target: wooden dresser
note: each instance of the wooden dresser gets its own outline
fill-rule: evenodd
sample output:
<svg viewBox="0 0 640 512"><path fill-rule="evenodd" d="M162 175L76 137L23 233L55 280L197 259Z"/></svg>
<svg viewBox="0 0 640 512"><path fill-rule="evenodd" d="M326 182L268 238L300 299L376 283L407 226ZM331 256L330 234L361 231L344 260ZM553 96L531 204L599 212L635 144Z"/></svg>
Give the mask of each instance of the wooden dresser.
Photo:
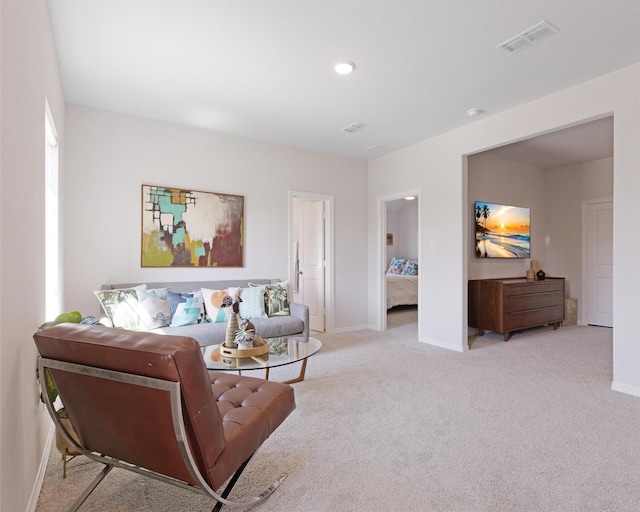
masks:
<svg viewBox="0 0 640 512"><path fill-rule="evenodd" d="M524 278L506 278L471 280L468 284L468 304L469 326L477 328L482 336L485 330L489 330L504 334L504 340L508 341L513 331L517 331L527 328L552 324L555 331L564 319L565 289L565 278L548 277L543 280L529 281Z"/></svg>

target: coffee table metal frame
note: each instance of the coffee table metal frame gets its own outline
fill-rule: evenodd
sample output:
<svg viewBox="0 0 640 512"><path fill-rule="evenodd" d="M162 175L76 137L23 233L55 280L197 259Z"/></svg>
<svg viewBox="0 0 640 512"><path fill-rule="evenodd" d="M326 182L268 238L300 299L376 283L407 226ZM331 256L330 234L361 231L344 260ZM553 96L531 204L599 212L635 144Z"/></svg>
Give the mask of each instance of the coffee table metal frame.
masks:
<svg viewBox="0 0 640 512"><path fill-rule="evenodd" d="M265 379L269 380L269 370L275 367L282 366L298 362L302 363L299 375L294 378L283 382L289 384L304 381L308 358L318 352L323 344L320 340L310 337L285 337L267 338L269 345L269 352L263 355L243 358L220 356L218 361L208 359L205 354L206 369L220 371L237 371L240 376L244 370L265 370Z"/></svg>

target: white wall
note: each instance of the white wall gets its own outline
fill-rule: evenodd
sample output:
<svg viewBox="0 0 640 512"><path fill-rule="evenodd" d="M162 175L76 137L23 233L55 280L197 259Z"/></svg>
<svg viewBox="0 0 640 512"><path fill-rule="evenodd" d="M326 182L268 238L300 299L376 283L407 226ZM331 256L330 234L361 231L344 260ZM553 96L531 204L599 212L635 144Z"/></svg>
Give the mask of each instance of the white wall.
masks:
<svg viewBox="0 0 640 512"><path fill-rule="evenodd" d="M458 350L467 350L467 267L470 207L467 203L467 170L464 156L608 115L614 114L614 306L613 389L640 395L640 342L637 335L637 313L640 309L640 275L637 271L637 256L640 250L640 239L637 219L628 213L635 211L640 193L640 94L640 65L637 64L499 114L470 121L468 125L375 160L369 163L369 285L372 290L379 288L380 246L378 198L410 188L422 188L422 256L429 264L422 267L422 292L420 340ZM373 293L369 303L369 325L380 325L381 296Z"/></svg>
<svg viewBox="0 0 640 512"><path fill-rule="evenodd" d="M367 323L366 288L367 284L366 263L366 196L367 162L295 149L236 137L69 104L66 111L66 196L65 229L66 309L77 309L84 314L95 314L99 308L93 293L104 282L130 282L248 278L287 278L289 265L288 226L288 190L294 190L333 195L335 199L335 304L349 304L348 308L336 307L333 329L342 329ZM184 268L140 268L141 184L160 185L245 195L245 268Z"/></svg>
<svg viewBox="0 0 640 512"><path fill-rule="evenodd" d="M404 202L407 203L402 207L398 213L397 219L398 223L396 228L396 232L398 236L398 250L400 257L414 260L418 260L419 253L418 248L418 199Z"/></svg>
<svg viewBox="0 0 640 512"><path fill-rule="evenodd" d="M494 156L489 153L479 153L468 158L468 185L467 206L469 214L467 219L468 231L468 279L476 279L525 276L532 258L537 259L546 272L547 254L547 218L545 176L545 170L527 164L511 161ZM498 259L476 258L474 250L475 246L474 201L484 201L515 206L530 208L531 218L531 258L521 259Z"/></svg>
<svg viewBox="0 0 640 512"><path fill-rule="evenodd" d="M394 257L407 259L418 260L419 255L418 248L418 209L419 199L409 201L402 199L386 203L386 218L387 226L386 233L393 233L393 245L386 247L386 268ZM389 206L393 203L393 207Z"/></svg>
<svg viewBox="0 0 640 512"><path fill-rule="evenodd" d="M582 279L582 201L601 199L613 199L613 183L614 163L612 158L546 170L546 189L548 225L547 229L549 248L548 255L543 267L551 274L566 277L567 297L578 298L578 323L583 323L581 303L583 290Z"/></svg>
<svg viewBox="0 0 640 512"><path fill-rule="evenodd" d="M48 100L59 135L64 133L64 102L60 85L46 2L32 0L28 1L1 1L0 6L0 67L0 129L2 136L0 150L0 238L2 246L0 261L0 497L0 510L10 512L34 509L38 489L33 489L52 424L40 402L35 372L36 364L36 349L31 336L45 319L44 189L45 95Z"/></svg>

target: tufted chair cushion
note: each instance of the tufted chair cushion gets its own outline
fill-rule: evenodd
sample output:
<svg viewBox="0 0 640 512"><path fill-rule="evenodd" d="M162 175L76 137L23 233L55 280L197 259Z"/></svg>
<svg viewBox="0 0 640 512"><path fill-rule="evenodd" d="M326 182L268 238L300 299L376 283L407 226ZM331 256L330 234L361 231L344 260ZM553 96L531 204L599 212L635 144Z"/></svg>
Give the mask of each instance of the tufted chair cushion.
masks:
<svg viewBox="0 0 640 512"><path fill-rule="evenodd" d="M226 447L209 473L213 482L222 484L230 473L228 468L236 468L253 453L284 420L291 412L295 406L293 390L290 386L255 378L211 371L209 374L212 390L215 397L222 422Z"/></svg>

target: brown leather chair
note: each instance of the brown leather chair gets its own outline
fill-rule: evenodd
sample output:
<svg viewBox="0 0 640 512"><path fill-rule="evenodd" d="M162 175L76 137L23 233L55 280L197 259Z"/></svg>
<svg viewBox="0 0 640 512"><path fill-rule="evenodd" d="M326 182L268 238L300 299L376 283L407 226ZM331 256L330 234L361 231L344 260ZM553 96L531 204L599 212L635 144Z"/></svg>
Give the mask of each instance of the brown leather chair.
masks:
<svg viewBox="0 0 640 512"><path fill-rule="evenodd" d="M228 494L253 454L295 408L293 389L288 385L220 372L207 371L198 343L191 338L121 330L98 325L62 324L34 334L34 339L40 353L39 374L44 398L48 396L45 387L45 371L50 373L79 440L75 442L62 426L51 402L47 399L47 407L59 430L82 454L105 465L104 469L69 509L76 511L113 467L127 469L175 485L208 495L217 500L214 511L219 510L224 504L252 506L269 496L287 475L282 476L264 492L246 503L237 503L227 500ZM229 478L229 482L221 494L216 492Z"/></svg>

